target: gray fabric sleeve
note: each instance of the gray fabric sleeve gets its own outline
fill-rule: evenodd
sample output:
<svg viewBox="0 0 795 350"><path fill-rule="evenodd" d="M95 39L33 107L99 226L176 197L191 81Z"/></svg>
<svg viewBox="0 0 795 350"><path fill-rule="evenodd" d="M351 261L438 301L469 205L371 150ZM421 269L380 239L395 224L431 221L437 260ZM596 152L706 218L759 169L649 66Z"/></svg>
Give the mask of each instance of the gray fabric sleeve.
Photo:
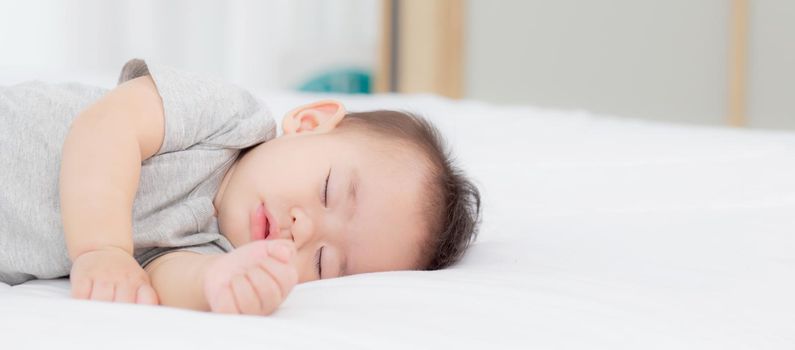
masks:
<svg viewBox="0 0 795 350"><path fill-rule="evenodd" d="M127 62L122 69L119 79L119 83L145 75L151 76L162 99L165 118L165 133L162 146L155 155L184 150L197 145L212 148L244 148L250 146L251 137L241 137L241 125L248 124L250 118L272 119L269 112L264 105L246 90L231 84L139 59L134 59ZM250 130L252 134L260 130Z"/></svg>
<svg viewBox="0 0 795 350"><path fill-rule="evenodd" d="M167 254L178 251L186 251L193 252L205 255L216 254L223 254L227 252L224 249L214 242L204 244L182 247L161 247L153 248L139 255L136 259L143 268L144 268L156 259Z"/></svg>

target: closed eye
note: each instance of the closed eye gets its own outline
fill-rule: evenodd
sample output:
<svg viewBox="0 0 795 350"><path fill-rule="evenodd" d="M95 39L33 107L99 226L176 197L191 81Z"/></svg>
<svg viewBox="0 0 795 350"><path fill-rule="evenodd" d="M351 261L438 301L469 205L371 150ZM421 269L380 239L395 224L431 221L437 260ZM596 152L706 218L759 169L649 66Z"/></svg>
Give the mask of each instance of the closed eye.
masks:
<svg viewBox="0 0 795 350"><path fill-rule="evenodd" d="M315 261L316 269L318 273L318 279L322 279L322 265L321 267L322 252L324 247L321 247L316 255Z"/></svg>
<svg viewBox="0 0 795 350"><path fill-rule="evenodd" d="M324 206L328 207L327 206L327 200L328 184L330 176L331 170L330 168L325 182L323 194L322 199Z"/></svg>

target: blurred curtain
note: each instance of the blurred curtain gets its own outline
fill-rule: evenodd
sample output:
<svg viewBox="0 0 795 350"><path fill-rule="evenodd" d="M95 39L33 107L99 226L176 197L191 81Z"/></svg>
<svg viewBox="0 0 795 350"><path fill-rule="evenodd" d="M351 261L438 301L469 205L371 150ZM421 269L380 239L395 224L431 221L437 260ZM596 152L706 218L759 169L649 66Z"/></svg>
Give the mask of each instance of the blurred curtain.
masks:
<svg viewBox="0 0 795 350"><path fill-rule="evenodd" d="M353 66L371 69L375 66L381 2L372 0L228 0L74 0L68 1L46 0L0 0L0 69L2 73L31 74L68 73L69 78L84 75L113 75L129 57L147 57L190 70L205 72L258 90L293 88L314 73L333 66Z"/></svg>

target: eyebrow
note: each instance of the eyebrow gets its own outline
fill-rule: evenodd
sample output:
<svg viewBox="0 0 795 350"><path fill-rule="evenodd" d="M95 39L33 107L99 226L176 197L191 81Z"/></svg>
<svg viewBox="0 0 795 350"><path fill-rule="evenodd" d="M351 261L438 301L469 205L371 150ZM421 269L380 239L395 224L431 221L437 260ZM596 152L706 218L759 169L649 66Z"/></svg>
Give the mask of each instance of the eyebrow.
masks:
<svg viewBox="0 0 795 350"><path fill-rule="evenodd" d="M350 180L348 185L347 196L347 201L351 203L351 207L349 221L354 217L356 212L357 207L357 197L359 182L359 177L356 168L352 168L349 177ZM348 269L348 254L345 254L345 258L343 262L342 258L340 264L340 276L345 276L346 272Z"/></svg>
<svg viewBox="0 0 795 350"><path fill-rule="evenodd" d="M349 219L350 220L352 219L356 211L357 205L357 195L359 183L359 179L358 174L354 167L349 174L350 182L349 180L347 195L348 199L351 203L351 208L352 206L351 213Z"/></svg>

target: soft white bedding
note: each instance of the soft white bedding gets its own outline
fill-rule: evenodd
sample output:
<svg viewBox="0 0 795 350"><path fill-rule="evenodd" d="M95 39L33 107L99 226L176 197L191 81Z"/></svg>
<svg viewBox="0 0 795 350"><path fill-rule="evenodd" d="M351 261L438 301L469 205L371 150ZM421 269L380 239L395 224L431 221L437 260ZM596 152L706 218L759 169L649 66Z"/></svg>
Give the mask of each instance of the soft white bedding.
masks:
<svg viewBox="0 0 795 350"><path fill-rule="evenodd" d="M0 284L0 343L3 348L85 347L146 348L326 348L399 349L428 348L609 349L795 349L795 133L665 124L593 115L586 112L545 110L528 107L501 107L469 101L452 101L428 95L384 96L340 97L353 110L394 108L420 112L435 121L451 141L459 160L480 186L484 200L484 219L479 239L462 262L449 270L430 272L396 272L359 275L298 285L275 316L267 318L219 315L164 308L69 300L67 280L35 281L13 287ZM316 96L289 94L262 94L277 116L300 103L313 100Z"/></svg>

